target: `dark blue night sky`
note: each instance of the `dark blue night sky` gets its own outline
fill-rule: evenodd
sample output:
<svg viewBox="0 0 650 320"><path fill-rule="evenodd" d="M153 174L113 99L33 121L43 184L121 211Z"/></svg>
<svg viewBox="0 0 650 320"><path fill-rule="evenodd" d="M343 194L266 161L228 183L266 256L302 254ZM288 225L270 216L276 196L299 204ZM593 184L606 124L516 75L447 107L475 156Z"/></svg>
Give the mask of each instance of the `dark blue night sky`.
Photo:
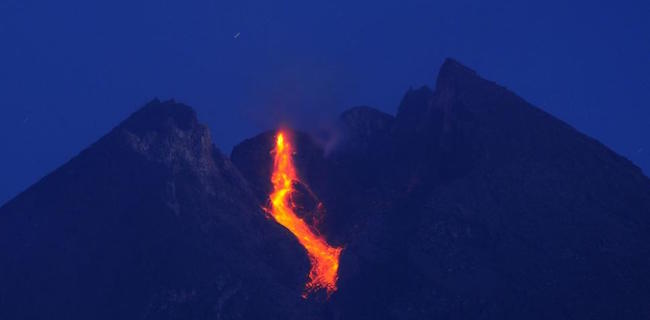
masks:
<svg viewBox="0 0 650 320"><path fill-rule="evenodd" d="M241 140L281 122L308 129L326 127L339 112L354 105L369 105L394 114L404 92L411 86L433 85L437 70L445 57L454 57L486 77L512 89L527 100L598 139L650 173L650 1L583 2L545 1L532 5L524 1L369 1L364 3L345 1L87 1L1 0L0 5L0 84L2 100L0 111L0 146L2 153L0 204L12 197L78 153L152 98L172 98L195 107L201 120L211 128L215 144L226 153Z"/></svg>

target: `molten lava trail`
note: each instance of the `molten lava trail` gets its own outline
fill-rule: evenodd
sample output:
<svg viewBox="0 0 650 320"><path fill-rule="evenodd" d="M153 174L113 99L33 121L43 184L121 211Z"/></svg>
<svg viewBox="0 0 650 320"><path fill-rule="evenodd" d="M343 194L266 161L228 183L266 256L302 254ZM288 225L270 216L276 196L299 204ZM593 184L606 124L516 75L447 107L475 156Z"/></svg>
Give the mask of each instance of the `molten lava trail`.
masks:
<svg viewBox="0 0 650 320"><path fill-rule="evenodd" d="M311 268L309 274L309 281L306 286L304 295L305 299L309 293L319 289L326 289L328 296L337 290L336 284L338 277L339 258L342 248L330 246L322 235L315 228L310 226L295 213L296 206L292 198L294 191L294 183L299 181L292 157L293 152L292 146L283 132L278 132L276 140L276 145L274 151L274 164L271 180L273 187L273 191L270 195L270 207L268 211L275 221L289 230L306 250L311 263Z"/></svg>

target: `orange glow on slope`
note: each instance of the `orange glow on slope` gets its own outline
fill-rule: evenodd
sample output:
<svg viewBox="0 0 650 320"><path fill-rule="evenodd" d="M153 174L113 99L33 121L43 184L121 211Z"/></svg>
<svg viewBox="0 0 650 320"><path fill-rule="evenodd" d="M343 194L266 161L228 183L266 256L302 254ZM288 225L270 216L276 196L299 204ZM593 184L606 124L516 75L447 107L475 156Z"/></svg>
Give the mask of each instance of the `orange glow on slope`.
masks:
<svg viewBox="0 0 650 320"><path fill-rule="evenodd" d="M328 296L337 290L336 284L338 277L339 258L342 248L330 246L320 234L296 214L292 195L294 191L294 182L300 182L292 158L293 150L284 133L279 131L276 140L276 146L274 150L274 163L271 181L274 189L270 195L270 206L267 210L276 222L287 228L307 251L311 264L311 268L303 297L318 289L326 289Z"/></svg>

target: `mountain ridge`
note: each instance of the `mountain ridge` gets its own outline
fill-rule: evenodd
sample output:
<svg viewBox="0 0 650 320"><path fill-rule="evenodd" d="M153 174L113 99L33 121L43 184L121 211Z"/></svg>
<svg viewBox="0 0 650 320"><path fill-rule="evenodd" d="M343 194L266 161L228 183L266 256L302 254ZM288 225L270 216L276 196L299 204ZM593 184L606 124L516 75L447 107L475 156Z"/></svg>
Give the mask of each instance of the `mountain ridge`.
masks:
<svg viewBox="0 0 650 320"><path fill-rule="evenodd" d="M297 202L305 219L320 221L319 229L331 244L344 246L339 272L339 290L327 301L323 295L305 300L300 297L309 265L308 257L289 232L267 218L261 208L268 205L274 131L263 132L236 145L228 158L213 145L208 128L200 124L193 109L180 103L154 99L64 165L0 207L0 317L35 319L54 314L71 319L106 319L255 318L314 319L529 318L638 318L650 315L644 304L650 296L645 272L650 266L650 181L636 165L598 142L451 58L442 64L434 90L426 86L406 92L395 116L364 106L348 109L339 116L340 143L330 153L308 133L292 131L296 167L307 188L297 185ZM324 213L314 209L318 201L324 205Z"/></svg>

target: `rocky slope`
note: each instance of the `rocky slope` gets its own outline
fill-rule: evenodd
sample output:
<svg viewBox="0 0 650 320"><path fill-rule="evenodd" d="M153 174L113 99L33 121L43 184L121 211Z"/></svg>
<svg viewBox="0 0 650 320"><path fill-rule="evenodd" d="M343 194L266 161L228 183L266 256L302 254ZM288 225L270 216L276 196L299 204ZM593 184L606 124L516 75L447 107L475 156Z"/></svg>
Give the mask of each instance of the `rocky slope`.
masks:
<svg viewBox="0 0 650 320"><path fill-rule="evenodd" d="M308 262L289 234L266 220L246 182L227 158L212 145L207 128L199 124L192 108L170 101L153 101L130 117L104 137L66 164L0 208L0 319L44 319L54 315L61 319L117 319L256 318L266 315L289 318L299 307L303 279L300 275L308 271ZM249 308L250 301L256 301L257 308Z"/></svg>

